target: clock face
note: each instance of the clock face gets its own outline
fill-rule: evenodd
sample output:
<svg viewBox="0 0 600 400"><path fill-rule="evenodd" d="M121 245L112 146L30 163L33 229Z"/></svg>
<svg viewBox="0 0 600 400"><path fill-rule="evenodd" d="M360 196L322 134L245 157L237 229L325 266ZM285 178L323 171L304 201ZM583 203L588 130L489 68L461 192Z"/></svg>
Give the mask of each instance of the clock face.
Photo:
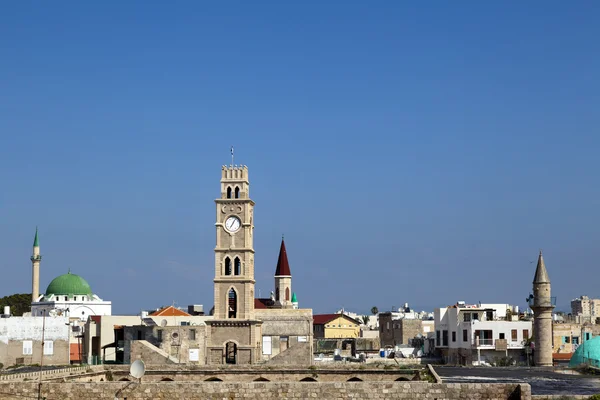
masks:
<svg viewBox="0 0 600 400"><path fill-rule="evenodd" d="M236 216L231 216L226 219L225 224L226 229L231 232L235 232L238 231L241 226L241 222L240 222L239 218L235 217Z"/></svg>

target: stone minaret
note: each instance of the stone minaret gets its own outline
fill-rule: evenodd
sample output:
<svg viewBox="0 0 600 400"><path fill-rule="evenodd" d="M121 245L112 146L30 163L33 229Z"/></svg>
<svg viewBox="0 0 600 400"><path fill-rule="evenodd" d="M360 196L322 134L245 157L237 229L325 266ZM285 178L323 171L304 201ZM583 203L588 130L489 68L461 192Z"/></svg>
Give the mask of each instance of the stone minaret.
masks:
<svg viewBox="0 0 600 400"><path fill-rule="evenodd" d="M292 308L292 291L291 284L292 278L287 255L284 239L282 238L279 255L275 275L275 304L283 308Z"/></svg>
<svg viewBox="0 0 600 400"><path fill-rule="evenodd" d="M33 250L32 255L30 259L32 263L32 302L37 301L40 294L39 291L39 270L40 264L42 257L40 254L38 234L38 230L36 226L36 231L33 246Z"/></svg>
<svg viewBox="0 0 600 400"><path fill-rule="evenodd" d="M535 340L534 362L536 366L552 366L552 311L554 307L551 295L551 283L546 269L541 250L540 252L533 282L533 304L530 306L534 313L534 326L533 328Z"/></svg>

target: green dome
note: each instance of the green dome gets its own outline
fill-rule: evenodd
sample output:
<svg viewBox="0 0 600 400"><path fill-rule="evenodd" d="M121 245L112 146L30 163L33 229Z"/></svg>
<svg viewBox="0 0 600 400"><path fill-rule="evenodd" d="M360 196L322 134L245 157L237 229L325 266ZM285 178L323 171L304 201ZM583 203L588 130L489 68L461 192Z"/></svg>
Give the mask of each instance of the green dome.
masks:
<svg viewBox="0 0 600 400"><path fill-rule="evenodd" d="M580 344L572 356L568 367L576 367L582 364L589 364L595 366L600 366L600 336L596 336L589 340L585 340L581 345Z"/></svg>
<svg viewBox="0 0 600 400"><path fill-rule="evenodd" d="M69 296L78 295L85 295L92 296L92 292L89 284L81 276L69 273L59 276L52 280L48 286L45 294L46 296L55 295L65 295Z"/></svg>

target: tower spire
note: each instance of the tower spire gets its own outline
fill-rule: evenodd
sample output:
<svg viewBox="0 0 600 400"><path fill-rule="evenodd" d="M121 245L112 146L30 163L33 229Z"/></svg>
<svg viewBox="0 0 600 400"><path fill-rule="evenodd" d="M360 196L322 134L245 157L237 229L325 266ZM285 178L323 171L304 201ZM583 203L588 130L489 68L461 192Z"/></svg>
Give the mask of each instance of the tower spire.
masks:
<svg viewBox="0 0 600 400"><path fill-rule="evenodd" d="M38 230L37 226L36 229L33 246L33 250L30 259L32 263L32 303L38 300L39 294L39 269L42 256L40 254Z"/></svg>
<svg viewBox="0 0 600 400"><path fill-rule="evenodd" d="M287 255L284 239L282 234L282 239L280 249L277 266L276 269L275 276L291 276L291 273L288 260Z"/></svg>
<svg viewBox="0 0 600 400"><path fill-rule="evenodd" d="M550 283L550 281L548 273L546 269L542 253L542 251L540 250L536 269L533 284L540 283Z"/></svg>

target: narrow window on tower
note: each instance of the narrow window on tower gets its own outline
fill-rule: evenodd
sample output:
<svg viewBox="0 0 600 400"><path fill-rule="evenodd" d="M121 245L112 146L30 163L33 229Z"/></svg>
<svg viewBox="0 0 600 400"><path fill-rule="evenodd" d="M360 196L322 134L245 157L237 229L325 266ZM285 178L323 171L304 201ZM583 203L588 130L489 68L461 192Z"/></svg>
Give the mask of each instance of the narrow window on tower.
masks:
<svg viewBox="0 0 600 400"><path fill-rule="evenodd" d="M237 295L234 289L232 288L231 288L228 294L228 317L231 318L236 318L237 312Z"/></svg>
<svg viewBox="0 0 600 400"><path fill-rule="evenodd" d="M280 300L280 291L278 287L276 289L275 296L275 300L278 301Z"/></svg>
<svg viewBox="0 0 600 400"><path fill-rule="evenodd" d="M228 187L227 190L227 198L230 199L232 195L232 192L231 187Z"/></svg>
<svg viewBox="0 0 600 400"><path fill-rule="evenodd" d="M235 191L235 197L236 199L240 197L239 196L240 191L239 187L236 186Z"/></svg>
<svg viewBox="0 0 600 400"><path fill-rule="evenodd" d="M289 288L286 288L285 293L285 300L288 301L290 300L290 292Z"/></svg>
<svg viewBox="0 0 600 400"><path fill-rule="evenodd" d="M231 275L231 262L229 257L226 257L225 260L225 275Z"/></svg>
<svg viewBox="0 0 600 400"><path fill-rule="evenodd" d="M234 274L237 275L241 275L241 262L239 258L240 257L236 257L234 261Z"/></svg>

